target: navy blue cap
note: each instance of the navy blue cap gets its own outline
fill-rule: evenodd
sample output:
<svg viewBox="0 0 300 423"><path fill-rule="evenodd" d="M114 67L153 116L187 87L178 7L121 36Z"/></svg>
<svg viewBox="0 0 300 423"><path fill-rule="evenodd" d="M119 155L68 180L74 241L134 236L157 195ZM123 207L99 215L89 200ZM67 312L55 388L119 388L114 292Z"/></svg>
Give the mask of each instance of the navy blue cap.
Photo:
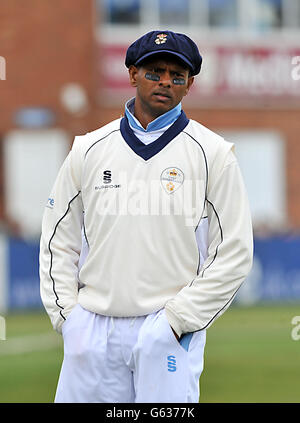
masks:
<svg viewBox="0 0 300 423"><path fill-rule="evenodd" d="M132 44L129 47L126 54L125 64L128 69L132 65L139 65L147 58L153 55L164 53L175 55L189 67L192 76L197 75L200 71L202 62L202 58L200 54L197 46L189 37L184 34L176 33L169 31L151 31L141 37Z"/></svg>

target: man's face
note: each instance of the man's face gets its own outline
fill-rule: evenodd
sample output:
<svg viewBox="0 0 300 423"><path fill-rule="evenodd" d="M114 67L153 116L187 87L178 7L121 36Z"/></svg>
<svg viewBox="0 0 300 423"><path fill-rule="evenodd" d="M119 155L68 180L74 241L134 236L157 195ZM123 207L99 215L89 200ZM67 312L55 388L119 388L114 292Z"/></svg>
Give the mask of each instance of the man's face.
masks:
<svg viewBox="0 0 300 423"><path fill-rule="evenodd" d="M155 118L170 110L179 104L184 96L187 94L193 82L194 78L189 76L189 70L173 57L165 56L157 56L145 62L140 67L131 66L129 69L130 82L133 87L136 87L136 98L135 107L139 107L141 111L145 112Z"/></svg>

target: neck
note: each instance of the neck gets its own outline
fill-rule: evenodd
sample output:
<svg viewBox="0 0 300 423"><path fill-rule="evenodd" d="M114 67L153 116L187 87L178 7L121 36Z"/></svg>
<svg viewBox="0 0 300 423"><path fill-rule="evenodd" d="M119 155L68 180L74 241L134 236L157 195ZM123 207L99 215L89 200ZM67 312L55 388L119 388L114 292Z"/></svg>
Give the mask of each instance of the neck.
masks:
<svg viewBox="0 0 300 423"><path fill-rule="evenodd" d="M182 112L181 103L172 109L164 113L153 116L154 114L146 112L140 113L139 106L137 109L137 113L135 113L135 98L128 101L125 106L125 114L126 114L131 126L142 131L149 132L159 130L168 126L172 125L178 118ZM143 122L144 126L143 127L141 123L138 118L140 116Z"/></svg>
<svg viewBox="0 0 300 423"><path fill-rule="evenodd" d="M156 113L151 110L145 105L142 104L138 97L137 96L135 100L134 111L134 115L140 123L144 129L146 129L149 123L150 123L163 114L165 112L161 113L158 112Z"/></svg>

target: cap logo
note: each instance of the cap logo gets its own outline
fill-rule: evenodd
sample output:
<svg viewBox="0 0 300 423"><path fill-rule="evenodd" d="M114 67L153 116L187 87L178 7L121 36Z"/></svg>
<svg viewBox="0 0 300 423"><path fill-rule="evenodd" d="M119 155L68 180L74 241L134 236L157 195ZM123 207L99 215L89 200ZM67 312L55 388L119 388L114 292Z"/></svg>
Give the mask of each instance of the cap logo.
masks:
<svg viewBox="0 0 300 423"><path fill-rule="evenodd" d="M155 40L155 43L158 45L166 43L167 39L167 34L160 33L162 34L158 34Z"/></svg>

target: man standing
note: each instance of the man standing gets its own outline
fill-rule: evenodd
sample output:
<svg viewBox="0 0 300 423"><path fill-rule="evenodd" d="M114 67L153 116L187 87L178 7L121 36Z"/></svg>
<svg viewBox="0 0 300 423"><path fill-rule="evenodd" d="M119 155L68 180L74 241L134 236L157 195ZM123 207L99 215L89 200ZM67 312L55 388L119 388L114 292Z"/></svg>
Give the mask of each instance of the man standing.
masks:
<svg viewBox="0 0 300 423"><path fill-rule="evenodd" d="M202 371L206 329L228 308L249 271L252 263L252 228L248 202L239 168L231 144L199 123L188 119L181 107L181 101L188 92L201 68L202 59L194 42L185 35L166 31L153 31L141 37L128 48L125 63L129 71L130 84L136 89L136 96L126 103L124 117L86 135L76 137L72 148L57 177L43 219L40 253L41 296L54 328L64 335L64 358L56 394L56 402L199 402L199 379Z"/></svg>

